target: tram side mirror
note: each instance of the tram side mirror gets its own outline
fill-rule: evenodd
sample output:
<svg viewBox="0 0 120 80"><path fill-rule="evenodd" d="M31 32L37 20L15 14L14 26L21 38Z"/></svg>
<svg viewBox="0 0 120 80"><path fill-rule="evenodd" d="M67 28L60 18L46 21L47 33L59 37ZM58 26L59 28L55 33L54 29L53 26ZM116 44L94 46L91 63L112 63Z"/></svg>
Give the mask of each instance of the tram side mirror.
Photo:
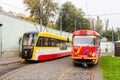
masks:
<svg viewBox="0 0 120 80"><path fill-rule="evenodd" d="M67 38L67 42L69 42L69 38Z"/></svg>
<svg viewBox="0 0 120 80"><path fill-rule="evenodd" d="M3 24L0 23L0 28Z"/></svg>

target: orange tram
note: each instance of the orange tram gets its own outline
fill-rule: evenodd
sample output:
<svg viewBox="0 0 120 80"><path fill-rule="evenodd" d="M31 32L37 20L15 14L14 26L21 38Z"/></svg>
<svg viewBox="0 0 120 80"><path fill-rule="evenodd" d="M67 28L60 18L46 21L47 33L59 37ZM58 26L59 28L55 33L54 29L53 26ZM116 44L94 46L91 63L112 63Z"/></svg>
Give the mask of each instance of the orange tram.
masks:
<svg viewBox="0 0 120 80"><path fill-rule="evenodd" d="M87 64L95 65L93 64L97 64L100 58L100 37L99 39L100 35L100 34L94 31L90 30L77 30L79 31L74 31L72 35L73 42L72 47L72 57L73 63L74 65L81 64L85 67L89 65Z"/></svg>

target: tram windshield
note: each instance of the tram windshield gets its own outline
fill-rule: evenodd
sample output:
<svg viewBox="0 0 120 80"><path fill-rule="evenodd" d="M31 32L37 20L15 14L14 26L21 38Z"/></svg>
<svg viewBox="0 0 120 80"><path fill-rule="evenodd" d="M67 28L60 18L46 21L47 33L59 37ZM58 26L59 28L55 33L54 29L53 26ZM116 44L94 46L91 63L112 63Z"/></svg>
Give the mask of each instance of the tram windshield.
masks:
<svg viewBox="0 0 120 80"><path fill-rule="evenodd" d="M74 40L73 43L74 46L90 46L95 45L93 36L75 36L73 40Z"/></svg>
<svg viewBox="0 0 120 80"><path fill-rule="evenodd" d="M35 34L24 34L23 39L23 46L34 46L34 44L36 40L37 35Z"/></svg>

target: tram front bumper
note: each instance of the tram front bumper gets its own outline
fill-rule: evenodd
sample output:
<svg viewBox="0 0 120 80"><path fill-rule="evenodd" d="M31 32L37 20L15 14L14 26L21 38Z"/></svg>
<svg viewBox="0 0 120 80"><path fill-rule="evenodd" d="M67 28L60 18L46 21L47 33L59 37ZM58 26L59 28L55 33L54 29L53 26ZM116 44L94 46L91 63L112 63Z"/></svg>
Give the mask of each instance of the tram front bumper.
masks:
<svg viewBox="0 0 120 80"><path fill-rule="evenodd" d="M89 59L94 60L99 58L97 56L93 57L85 56L76 56L72 55L72 59Z"/></svg>
<svg viewBox="0 0 120 80"><path fill-rule="evenodd" d="M22 58L24 59L28 59L32 58L32 54L31 49L26 49L22 50Z"/></svg>

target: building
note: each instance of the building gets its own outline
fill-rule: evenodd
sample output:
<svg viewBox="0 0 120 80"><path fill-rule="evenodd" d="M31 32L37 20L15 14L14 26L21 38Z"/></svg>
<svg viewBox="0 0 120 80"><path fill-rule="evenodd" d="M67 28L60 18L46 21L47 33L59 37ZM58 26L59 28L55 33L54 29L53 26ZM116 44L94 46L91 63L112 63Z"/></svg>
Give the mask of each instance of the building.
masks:
<svg viewBox="0 0 120 80"><path fill-rule="evenodd" d="M4 24L3 25L0 29L0 57L5 57L18 56L19 54L19 40L25 32L30 31L35 31L40 28L39 25L32 22L27 21L22 19L19 19L11 15L6 14L4 13L0 13L0 23ZM42 30L42 31L47 32L58 34L60 34L60 31L53 29L49 28L45 28L43 25ZM71 33L66 32L62 32L62 36L63 36L71 38Z"/></svg>

